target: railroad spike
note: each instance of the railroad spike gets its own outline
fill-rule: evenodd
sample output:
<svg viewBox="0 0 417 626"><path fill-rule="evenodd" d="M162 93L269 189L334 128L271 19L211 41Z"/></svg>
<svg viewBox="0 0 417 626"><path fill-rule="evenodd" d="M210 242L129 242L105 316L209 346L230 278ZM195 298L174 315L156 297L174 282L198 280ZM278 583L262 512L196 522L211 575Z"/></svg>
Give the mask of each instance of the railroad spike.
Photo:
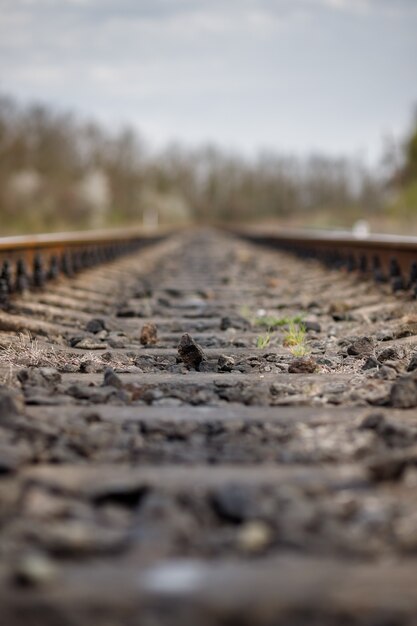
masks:
<svg viewBox="0 0 417 626"><path fill-rule="evenodd" d="M357 265L355 257L353 254L349 254L348 256L347 263L347 270L348 272L352 272L356 270L357 269Z"/></svg>
<svg viewBox="0 0 417 626"><path fill-rule="evenodd" d="M391 283L392 289L394 293L400 291L405 290L406 286L404 279L401 272L401 269L397 260L394 256L390 259L389 274L390 272Z"/></svg>
<svg viewBox="0 0 417 626"><path fill-rule="evenodd" d="M373 267L372 271L373 277L376 283L383 283L387 281L386 277L381 267L381 263L379 257L375 254L372 260L372 267Z"/></svg>
<svg viewBox="0 0 417 626"><path fill-rule="evenodd" d="M33 286L38 289L43 287L46 281L46 275L44 270L43 259L39 253L35 255L33 263Z"/></svg>
<svg viewBox="0 0 417 626"><path fill-rule="evenodd" d="M71 255L67 252L63 252L61 256L61 269L64 274L68 277L70 277L74 276L74 271L73 271Z"/></svg>
<svg viewBox="0 0 417 626"><path fill-rule="evenodd" d="M410 267L409 282L409 286L410 288L417 284L417 263L416 261L412 262L412 263Z"/></svg>
<svg viewBox="0 0 417 626"><path fill-rule="evenodd" d="M6 279L2 277L0 277L0 309L4 310L8 308L9 304L9 297L10 293L8 287Z"/></svg>
<svg viewBox="0 0 417 626"><path fill-rule="evenodd" d="M57 278L59 276L60 270L58 258L56 255L52 255L50 259L48 272L47 273L47 279L49 280L53 280Z"/></svg>
<svg viewBox="0 0 417 626"><path fill-rule="evenodd" d="M78 273L81 269L80 257L80 253L77 249L71 253L71 261L72 269L74 273Z"/></svg>
<svg viewBox="0 0 417 626"><path fill-rule="evenodd" d="M366 254L361 254L359 261L359 269L361 273L366 273L368 270L368 260Z"/></svg>
<svg viewBox="0 0 417 626"><path fill-rule="evenodd" d="M22 293L28 290L29 286L29 281L25 260L21 258L17 260L16 271L15 289L18 293Z"/></svg>
<svg viewBox="0 0 417 626"><path fill-rule="evenodd" d="M394 278L393 278L391 282L392 289L394 293L400 291L406 290L406 286L404 280L402 276L398 276Z"/></svg>
<svg viewBox="0 0 417 626"><path fill-rule="evenodd" d="M3 263L1 274L0 276L2 280L4 280L7 287L8 293L10 294L13 290L11 265L9 261L9 260L6 259Z"/></svg>
<svg viewBox="0 0 417 626"><path fill-rule="evenodd" d="M401 270L397 260L394 256L390 260L389 270L390 276L391 278L395 278L401 276Z"/></svg>

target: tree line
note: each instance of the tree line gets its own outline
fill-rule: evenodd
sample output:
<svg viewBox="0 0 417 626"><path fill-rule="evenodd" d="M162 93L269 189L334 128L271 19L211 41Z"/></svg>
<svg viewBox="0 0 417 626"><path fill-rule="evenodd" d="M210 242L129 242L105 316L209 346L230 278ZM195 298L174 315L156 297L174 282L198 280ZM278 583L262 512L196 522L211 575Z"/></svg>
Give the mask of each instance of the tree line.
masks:
<svg viewBox="0 0 417 626"><path fill-rule="evenodd" d="M304 158L268 153L249 159L209 146L193 149L172 145L156 154L150 151L138 132L128 126L113 132L96 122L83 120L70 113L57 111L43 104L22 105L9 97L3 95L0 99L0 212L2 232L33 231L111 226L146 222L153 223L244 221L294 217L308 218L319 212L337 218L365 216L383 211L385 184L358 160L315 155ZM416 176L417 132L406 148L402 165L404 181Z"/></svg>

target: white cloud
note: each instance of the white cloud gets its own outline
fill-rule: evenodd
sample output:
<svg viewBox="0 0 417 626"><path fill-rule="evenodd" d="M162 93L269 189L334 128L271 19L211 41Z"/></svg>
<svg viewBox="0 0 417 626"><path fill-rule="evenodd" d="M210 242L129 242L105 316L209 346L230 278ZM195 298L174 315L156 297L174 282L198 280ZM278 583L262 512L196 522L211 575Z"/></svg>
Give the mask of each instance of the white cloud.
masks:
<svg viewBox="0 0 417 626"><path fill-rule="evenodd" d="M0 0L0 88L27 97L35 97L78 108L109 119L138 119L145 132L161 141L176 134L190 141L210 138L247 147L272 142L300 149L315 145L348 149L373 142L383 127L405 115L413 97L417 99L413 66L416 53L416 1L362 0L35 0ZM396 19L391 19L394 4Z"/></svg>

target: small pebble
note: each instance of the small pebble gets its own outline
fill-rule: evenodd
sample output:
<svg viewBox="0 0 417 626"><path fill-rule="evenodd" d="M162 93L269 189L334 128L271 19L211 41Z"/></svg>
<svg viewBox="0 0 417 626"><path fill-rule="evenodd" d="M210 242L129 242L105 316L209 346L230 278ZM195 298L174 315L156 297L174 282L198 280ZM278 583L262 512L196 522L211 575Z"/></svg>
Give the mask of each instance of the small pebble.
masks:
<svg viewBox="0 0 417 626"><path fill-rule="evenodd" d="M145 323L142 327L140 337L140 343L145 346L151 345L155 345L158 341L157 332L157 326L153 323Z"/></svg>
<svg viewBox="0 0 417 626"><path fill-rule="evenodd" d="M297 358L292 361L289 365L288 370L289 373L314 373L317 368L317 364L315 360L311 358L301 357L303 358Z"/></svg>
<svg viewBox="0 0 417 626"><path fill-rule="evenodd" d="M123 388L123 383L119 376L117 376L112 368L106 368L104 372L104 376L103 383L104 386L110 386L119 389Z"/></svg>
<svg viewBox="0 0 417 626"><path fill-rule="evenodd" d="M248 553L259 553L266 549L270 545L272 538L272 532L270 527L262 521L251 521L244 524L239 530L237 538L238 545L241 550Z"/></svg>
<svg viewBox="0 0 417 626"><path fill-rule="evenodd" d="M94 318L90 320L89 321L86 326L86 331L91 333L96 334L106 329L105 323L103 319L99 318Z"/></svg>
<svg viewBox="0 0 417 626"><path fill-rule="evenodd" d="M45 554L34 552L24 555L17 563L14 572L14 579L16 583L25 586L42 586L48 584L56 577L57 571L53 562Z"/></svg>
<svg viewBox="0 0 417 626"><path fill-rule="evenodd" d="M235 361L233 357L225 355L220 355L218 359L218 371L221 372L228 372L232 371L232 370L235 365Z"/></svg>

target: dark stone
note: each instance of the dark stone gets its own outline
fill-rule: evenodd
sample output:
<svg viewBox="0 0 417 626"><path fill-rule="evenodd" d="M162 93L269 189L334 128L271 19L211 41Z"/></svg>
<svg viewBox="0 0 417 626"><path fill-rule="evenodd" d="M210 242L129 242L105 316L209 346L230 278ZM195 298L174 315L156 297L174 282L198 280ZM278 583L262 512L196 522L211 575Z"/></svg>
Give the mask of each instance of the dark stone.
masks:
<svg viewBox="0 0 417 626"><path fill-rule="evenodd" d="M389 380L395 380L397 377L397 372L395 368L383 364L372 377L376 379Z"/></svg>
<svg viewBox="0 0 417 626"><path fill-rule="evenodd" d="M373 341L368 337L364 336L359 338L355 340L348 346L347 351L348 354L354 356L364 356L372 354L374 347Z"/></svg>
<svg viewBox="0 0 417 626"><path fill-rule="evenodd" d="M370 476L375 482L386 481L395 481L401 479L407 466L407 462L402 454L388 454L379 456L369 462L368 469Z"/></svg>
<svg viewBox="0 0 417 626"><path fill-rule="evenodd" d="M240 316L235 315L233 316L225 316L221 318L220 325L220 330L227 330L228 328L232 328L241 330L245 330L250 328L250 324L247 319Z"/></svg>
<svg viewBox="0 0 417 626"><path fill-rule="evenodd" d="M218 371L216 363L203 360L200 364L199 369L200 372L214 372Z"/></svg>
<svg viewBox="0 0 417 626"><path fill-rule="evenodd" d="M36 367L32 366L28 368L20 370L17 374L18 379L22 384L23 386L54 387L61 382L61 374L55 368L43 367Z"/></svg>
<svg viewBox="0 0 417 626"><path fill-rule="evenodd" d="M407 368L407 371L413 371L417 369L417 353L413 353L411 356L411 358Z"/></svg>
<svg viewBox="0 0 417 626"><path fill-rule="evenodd" d="M0 444L0 476L6 474L11 474L17 470L22 461L21 457L15 447Z"/></svg>
<svg viewBox="0 0 417 626"><path fill-rule="evenodd" d="M90 361L84 361L80 364L79 369L78 371L84 373L95 373L99 372L103 370L103 365L92 360L88 360Z"/></svg>
<svg viewBox="0 0 417 626"><path fill-rule="evenodd" d="M380 365L378 361L375 357L371 356L369 356L366 361L362 367L363 372L364 371L376 368Z"/></svg>
<svg viewBox="0 0 417 626"><path fill-rule="evenodd" d="M117 395L117 389L112 386L105 386L99 387L84 385L76 383L68 388L67 393L73 397L82 400L87 400L96 403L104 403Z"/></svg>
<svg viewBox="0 0 417 626"><path fill-rule="evenodd" d="M116 504L131 509L136 509L140 504L145 495L150 491L146 486L126 483L125 485L122 481L114 484L102 487L94 494L93 499L94 503L98 506L109 504Z"/></svg>
<svg viewBox="0 0 417 626"><path fill-rule="evenodd" d="M71 400L69 396L61 394L51 394L50 391L43 388L33 387L29 387L25 389L25 401L27 405L57 406L60 406L66 404L70 404Z"/></svg>
<svg viewBox="0 0 417 626"><path fill-rule="evenodd" d="M301 358L297 358L292 361L289 365L288 370L289 373L314 373L317 368L317 364L315 360L311 357L307 358L303 357Z"/></svg>
<svg viewBox="0 0 417 626"><path fill-rule="evenodd" d="M306 331L310 331L317 332L317 333L321 332L321 326L318 322L314 321L305 320L303 323L304 326Z"/></svg>
<svg viewBox="0 0 417 626"><path fill-rule="evenodd" d="M107 330L104 320L100 318L94 318L90 320L89 321L86 326L86 331L95 334L100 332L103 330Z"/></svg>
<svg viewBox="0 0 417 626"><path fill-rule="evenodd" d="M184 333L181 338L178 347L178 353L181 360L184 363L189 367L193 368L198 371L200 365L206 358L202 349L192 338L188 333Z"/></svg>
<svg viewBox="0 0 417 626"><path fill-rule="evenodd" d="M241 523L249 517L252 508L251 495L243 486L233 485L228 485L218 489L212 496L211 500L212 506L216 514L222 519L228 522L236 524Z"/></svg>
<svg viewBox="0 0 417 626"><path fill-rule="evenodd" d="M371 413L364 418L359 426L359 430L376 430L380 429L381 425L385 424L386 421L384 415L380 413Z"/></svg>
<svg viewBox="0 0 417 626"><path fill-rule="evenodd" d="M125 318L130 318L137 317L137 310L131 307L124 306L117 310L116 315L116 317Z"/></svg>
<svg viewBox="0 0 417 626"><path fill-rule="evenodd" d="M105 369L104 374L103 381L103 385L106 386L115 387L113 388L120 389L124 387L123 383L119 376L117 376L112 368L109 367Z"/></svg>
<svg viewBox="0 0 417 626"><path fill-rule="evenodd" d="M83 335L79 334L79 335L70 336L68 339L68 343L70 347L74 347L81 341L85 338L85 335Z"/></svg>
<svg viewBox="0 0 417 626"><path fill-rule="evenodd" d="M402 358L402 355L397 347L388 347L384 349L377 355L377 358L379 362L384 362L392 360L394 361L399 359Z"/></svg>
<svg viewBox="0 0 417 626"><path fill-rule="evenodd" d="M23 397L21 393L16 390L10 389L4 386L0 386L0 421L6 420L9 418L23 413L25 407Z"/></svg>
<svg viewBox="0 0 417 626"><path fill-rule="evenodd" d="M389 400L390 405L396 408L412 408L417 406L417 379L410 376L403 376L394 382L391 388Z"/></svg>

